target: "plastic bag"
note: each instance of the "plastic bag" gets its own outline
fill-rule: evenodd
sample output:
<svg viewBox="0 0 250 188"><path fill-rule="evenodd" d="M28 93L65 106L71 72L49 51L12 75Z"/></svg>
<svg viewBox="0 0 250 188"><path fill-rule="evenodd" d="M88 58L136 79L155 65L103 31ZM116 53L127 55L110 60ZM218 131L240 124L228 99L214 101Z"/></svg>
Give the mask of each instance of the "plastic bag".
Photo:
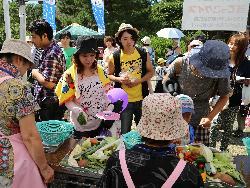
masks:
<svg viewBox="0 0 250 188"><path fill-rule="evenodd" d="M242 103L243 105L247 105L250 104L250 86L243 85L242 92Z"/></svg>

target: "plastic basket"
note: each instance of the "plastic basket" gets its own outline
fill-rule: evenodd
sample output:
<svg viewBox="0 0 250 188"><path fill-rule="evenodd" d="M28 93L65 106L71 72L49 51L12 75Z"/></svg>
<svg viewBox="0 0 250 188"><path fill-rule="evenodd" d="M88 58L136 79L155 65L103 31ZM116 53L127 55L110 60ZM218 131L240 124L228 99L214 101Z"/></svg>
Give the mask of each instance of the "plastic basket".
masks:
<svg viewBox="0 0 250 188"><path fill-rule="evenodd" d="M248 155L250 156L250 137L246 137L242 139L243 142L246 147Z"/></svg>
<svg viewBox="0 0 250 188"><path fill-rule="evenodd" d="M124 142L127 149L129 149L133 147L134 145L142 143L141 138L142 138L140 134L137 131L133 130L127 133L122 135L123 141Z"/></svg>
<svg viewBox="0 0 250 188"><path fill-rule="evenodd" d="M53 146L55 146L60 144L63 142L73 134L74 127L70 123L62 121L54 120L51 120L47 121L37 122L36 125L42 139L44 145Z"/></svg>

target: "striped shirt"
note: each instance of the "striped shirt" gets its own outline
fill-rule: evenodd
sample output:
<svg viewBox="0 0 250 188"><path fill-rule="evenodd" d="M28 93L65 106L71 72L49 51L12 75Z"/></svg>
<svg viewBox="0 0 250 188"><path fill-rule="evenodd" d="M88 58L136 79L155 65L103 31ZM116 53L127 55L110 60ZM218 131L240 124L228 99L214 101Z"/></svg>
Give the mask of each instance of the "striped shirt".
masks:
<svg viewBox="0 0 250 188"><path fill-rule="evenodd" d="M164 75L167 73L167 67L166 66L160 67L162 66L157 66L155 72L156 76L156 80L159 81L159 80L163 80Z"/></svg>

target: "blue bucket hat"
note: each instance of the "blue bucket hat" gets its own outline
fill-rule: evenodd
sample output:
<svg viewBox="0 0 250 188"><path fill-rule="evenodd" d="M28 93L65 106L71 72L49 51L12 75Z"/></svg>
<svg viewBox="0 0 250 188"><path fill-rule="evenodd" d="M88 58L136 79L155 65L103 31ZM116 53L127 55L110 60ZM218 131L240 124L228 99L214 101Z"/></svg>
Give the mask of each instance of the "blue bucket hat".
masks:
<svg viewBox="0 0 250 188"><path fill-rule="evenodd" d="M227 44L221 41L215 40L207 40L204 44L203 46L198 46L192 49L189 55L189 60L190 64L194 66L203 76L213 78L226 78L230 76L229 65L230 52Z"/></svg>

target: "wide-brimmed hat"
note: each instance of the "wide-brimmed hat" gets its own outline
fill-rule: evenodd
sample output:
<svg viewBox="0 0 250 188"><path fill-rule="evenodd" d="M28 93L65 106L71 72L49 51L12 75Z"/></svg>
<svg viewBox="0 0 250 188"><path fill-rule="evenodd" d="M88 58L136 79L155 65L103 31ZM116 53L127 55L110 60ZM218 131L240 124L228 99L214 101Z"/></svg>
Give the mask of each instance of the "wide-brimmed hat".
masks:
<svg viewBox="0 0 250 188"><path fill-rule="evenodd" d="M76 50L75 54L84 53L99 53L99 52L97 44L97 40L95 38L91 37L81 36L80 38L79 36L76 42L76 46L77 52Z"/></svg>
<svg viewBox="0 0 250 188"><path fill-rule="evenodd" d="M151 43L151 41L150 37L146 36L142 39L141 38L142 43L148 45L152 44Z"/></svg>
<svg viewBox="0 0 250 188"><path fill-rule="evenodd" d="M122 23L119 28L117 34L116 32L115 37L118 37L121 32L127 30L132 30L136 32L138 35L139 33L139 31L130 24Z"/></svg>
<svg viewBox="0 0 250 188"><path fill-rule="evenodd" d="M24 58L30 62L34 64L34 63L32 59L31 51L31 47L27 42L17 39L8 39L3 42L2 50L0 52L0 54L5 54L10 53L22 56Z"/></svg>
<svg viewBox="0 0 250 188"><path fill-rule="evenodd" d="M198 46L190 50L189 59L190 64L194 66L203 76L213 78L226 78L230 76L229 65L229 61L230 55L229 48L227 44L221 41L215 40L207 40L204 44L203 46Z"/></svg>
<svg viewBox="0 0 250 188"><path fill-rule="evenodd" d="M162 58L159 58L157 62L158 65L161 65L166 63L166 60Z"/></svg>
<svg viewBox="0 0 250 188"><path fill-rule="evenodd" d="M181 108L181 104L179 100L167 93L154 93L144 98L142 105L142 116L139 123L137 127L137 131L139 132L141 136L155 140L172 140L180 138L185 135L188 128L188 124L185 121L182 116Z"/></svg>
<svg viewBox="0 0 250 188"><path fill-rule="evenodd" d="M181 101L182 111L182 113L191 112L189 113L194 113L194 104L192 99L188 95L180 94L175 97Z"/></svg>

